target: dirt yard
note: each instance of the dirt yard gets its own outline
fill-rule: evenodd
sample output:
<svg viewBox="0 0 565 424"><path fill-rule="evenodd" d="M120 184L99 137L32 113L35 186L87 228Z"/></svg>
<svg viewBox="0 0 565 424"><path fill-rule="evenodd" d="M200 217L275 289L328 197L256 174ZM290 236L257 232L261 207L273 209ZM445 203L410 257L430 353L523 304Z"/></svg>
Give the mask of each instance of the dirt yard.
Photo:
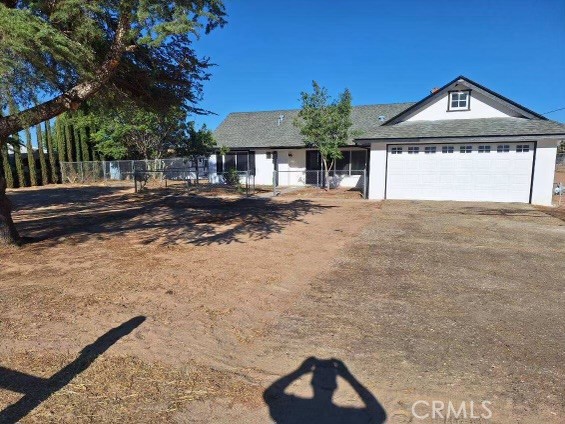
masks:
<svg viewBox="0 0 565 424"><path fill-rule="evenodd" d="M565 415L565 299L563 285L565 270L565 222L526 205L407 202L378 203L352 199L337 199L206 197L161 191L136 195L119 187L52 188L12 192L18 226L30 243L0 253L0 422L223 423L313 422L292 420L290 411L309 412L329 405L283 396L287 406L281 410L276 389L290 383L292 393L311 397L310 371L316 400L316 387L334 390L331 364L306 357L337 358L338 388L333 397L335 415L373 413L373 421L350 419L326 422L382 422L385 413L390 423L410 422L412 404L417 401L492 401L493 420L455 420L446 422L559 423Z"/></svg>

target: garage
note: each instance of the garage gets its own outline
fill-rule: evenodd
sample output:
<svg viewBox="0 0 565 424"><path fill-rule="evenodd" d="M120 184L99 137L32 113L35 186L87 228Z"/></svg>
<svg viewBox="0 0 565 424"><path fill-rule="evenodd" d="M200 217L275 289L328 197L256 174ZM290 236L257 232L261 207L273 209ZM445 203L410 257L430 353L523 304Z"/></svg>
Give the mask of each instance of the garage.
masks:
<svg viewBox="0 0 565 424"><path fill-rule="evenodd" d="M387 146L386 175L386 199L442 200L512 202L530 202L535 147L535 141L515 142L446 144L392 144Z"/></svg>

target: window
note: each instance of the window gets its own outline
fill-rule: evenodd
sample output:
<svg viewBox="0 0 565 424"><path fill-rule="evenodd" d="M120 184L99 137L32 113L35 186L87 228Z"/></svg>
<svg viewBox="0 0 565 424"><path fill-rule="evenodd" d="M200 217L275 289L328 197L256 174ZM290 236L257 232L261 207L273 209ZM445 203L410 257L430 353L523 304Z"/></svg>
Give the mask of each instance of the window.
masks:
<svg viewBox="0 0 565 424"><path fill-rule="evenodd" d="M425 149L425 153L427 154L431 154L436 153L436 146L426 146Z"/></svg>
<svg viewBox="0 0 565 424"><path fill-rule="evenodd" d="M491 146L489 145L479 145L478 150L479 153L490 153L491 149Z"/></svg>
<svg viewBox="0 0 565 424"><path fill-rule="evenodd" d="M449 92L449 96L448 111L453 111L470 110L470 90L465 91L455 91Z"/></svg>
<svg viewBox="0 0 565 424"><path fill-rule="evenodd" d="M510 146L508 145L498 145L497 148L497 152L501 153L504 152L509 152L510 150Z"/></svg>
<svg viewBox="0 0 565 424"><path fill-rule="evenodd" d="M335 164L330 173L334 172L338 175L346 176L357 175L362 175L366 167L366 150L342 150L342 158L336 160Z"/></svg>
<svg viewBox="0 0 565 424"><path fill-rule="evenodd" d="M401 154L403 149L401 148L403 147L392 147L391 149L391 153L394 154Z"/></svg>
<svg viewBox="0 0 565 424"><path fill-rule="evenodd" d="M337 171L349 171L350 161L350 151L342 151L342 158L337 159L335 163L334 169Z"/></svg>
<svg viewBox="0 0 565 424"><path fill-rule="evenodd" d="M223 156L217 155L217 173L223 173L227 172L231 169L235 169L239 172L245 172L250 171L254 176L255 168L255 161L254 152L232 152L234 153L229 153Z"/></svg>
<svg viewBox="0 0 565 424"><path fill-rule="evenodd" d="M442 153L453 153L454 151L454 146L442 146Z"/></svg>
<svg viewBox="0 0 565 424"><path fill-rule="evenodd" d="M460 153L471 153L472 151L472 146L470 145L462 145L464 146L460 146Z"/></svg>
<svg viewBox="0 0 565 424"><path fill-rule="evenodd" d="M408 147L408 153L411 154L415 154L419 153L419 147L417 147L411 146L413 147Z"/></svg>
<svg viewBox="0 0 565 424"><path fill-rule="evenodd" d="M363 175L363 171L366 167L366 151L351 151L351 175Z"/></svg>
<svg viewBox="0 0 565 424"><path fill-rule="evenodd" d="M530 148L530 146L528 145L517 145L516 148L516 152L529 152Z"/></svg>

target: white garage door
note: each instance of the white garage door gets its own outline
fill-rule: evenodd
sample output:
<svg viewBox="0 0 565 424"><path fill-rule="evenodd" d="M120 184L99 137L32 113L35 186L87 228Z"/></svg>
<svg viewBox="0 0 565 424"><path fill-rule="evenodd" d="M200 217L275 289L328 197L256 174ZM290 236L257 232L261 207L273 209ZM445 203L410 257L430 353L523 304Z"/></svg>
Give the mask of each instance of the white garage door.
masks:
<svg viewBox="0 0 565 424"><path fill-rule="evenodd" d="M386 193L388 199L454 200L469 201L529 202L534 149L534 142L504 143L487 144L439 144L393 145L388 146Z"/></svg>

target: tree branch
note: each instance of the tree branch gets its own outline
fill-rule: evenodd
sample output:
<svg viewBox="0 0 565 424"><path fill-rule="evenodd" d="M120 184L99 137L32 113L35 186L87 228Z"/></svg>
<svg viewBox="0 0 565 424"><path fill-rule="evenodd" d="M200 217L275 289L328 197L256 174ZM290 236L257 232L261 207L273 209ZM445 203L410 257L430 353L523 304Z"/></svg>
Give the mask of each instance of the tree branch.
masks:
<svg viewBox="0 0 565 424"><path fill-rule="evenodd" d="M19 113L4 117L0 117L0 140L31 126L55 117L68 110L76 110L82 102L91 97L103 87L115 73L126 50L132 47L127 44L127 34L130 29L131 21L130 11L124 9L118 22L113 42L105 60L96 71L92 79L78 84L55 98Z"/></svg>

